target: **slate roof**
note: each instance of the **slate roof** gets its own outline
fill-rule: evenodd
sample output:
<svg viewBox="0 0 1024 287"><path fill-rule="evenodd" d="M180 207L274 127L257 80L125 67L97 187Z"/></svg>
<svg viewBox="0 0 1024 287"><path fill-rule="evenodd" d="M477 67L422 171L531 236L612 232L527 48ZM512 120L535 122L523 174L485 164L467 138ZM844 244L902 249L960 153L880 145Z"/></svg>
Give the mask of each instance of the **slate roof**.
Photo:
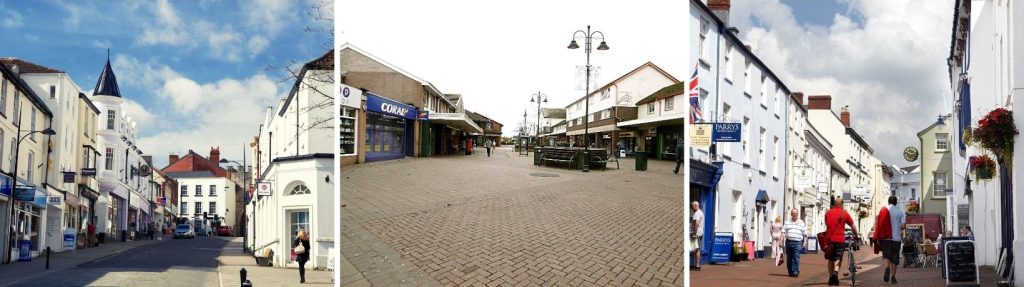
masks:
<svg viewBox="0 0 1024 287"><path fill-rule="evenodd" d="M12 57L1 57L0 61L9 66L16 65L18 66L19 73L66 73L63 71L47 67L30 62L20 59Z"/></svg>
<svg viewBox="0 0 1024 287"><path fill-rule="evenodd" d="M640 105L656 101L660 99L666 98L682 94L686 91L686 83L681 81L677 83L664 87L635 103L635 105Z"/></svg>
<svg viewBox="0 0 1024 287"><path fill-rule="evenodd" d="M18 73L15 73L7 63L0 62L0 73L15 85L16 89L20 90L22 94L26 96L34 105L40 109L44 115L52 117L52 113L46 105L35 93L30 87L30 85L22 79Z"/></svg>
<svg viewBox="0 0 1024 287"><path fill-rule="evenodd" d="M334 49L331 49L318 58L304 64L300 72L297 76L294 84L278 113L279 116L283 116L287 110L290 103L298 91L299 87L303 80L307 71L312 70L334 70Z"/></svg>
<svg viewBox="0 0 1024 287"><path fill-rule="evenodd" d="M96 85L94 89L93 95L102 95L118 97L122 97L120 93L116 77L111 67L110 63L109 56L108 57L106 63L97 81Z"/></svg>

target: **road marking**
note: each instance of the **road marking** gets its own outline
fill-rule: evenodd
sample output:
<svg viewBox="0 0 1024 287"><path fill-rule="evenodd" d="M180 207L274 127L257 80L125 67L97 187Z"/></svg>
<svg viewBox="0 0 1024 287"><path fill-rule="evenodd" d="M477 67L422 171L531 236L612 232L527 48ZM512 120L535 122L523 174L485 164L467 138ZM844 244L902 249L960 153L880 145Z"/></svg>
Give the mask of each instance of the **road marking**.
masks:
<svg viewBox="0 0 1024 287"><path fill-rule="evenodd" d="M220 287L223 287L223 278L220 269L219 265L217 268L218 272L219 283Z"/></svg>

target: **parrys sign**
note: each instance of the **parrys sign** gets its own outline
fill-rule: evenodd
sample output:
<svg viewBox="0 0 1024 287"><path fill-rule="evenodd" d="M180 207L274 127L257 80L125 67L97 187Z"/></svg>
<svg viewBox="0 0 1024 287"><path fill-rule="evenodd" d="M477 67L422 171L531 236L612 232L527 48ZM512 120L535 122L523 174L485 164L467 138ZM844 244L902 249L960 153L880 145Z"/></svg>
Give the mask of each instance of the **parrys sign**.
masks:
<svg viewBox="0 0 1024 287"><path fill-rule="evenodd" d="M366 93L367 100L366 111L379 113L414 120L418 114L418 110L414 106L408 105L375 95L371 93Z"/></svg>
<svg viewBox="0 0 1024 287"><path fill-rule="evenodd" d="M340 84L340 92L339 90L340 97L338 97L340 100L340 104L344 107L356 108L357 109L359 108L361 103L363 94L361 90L344 84Z"/></svg>

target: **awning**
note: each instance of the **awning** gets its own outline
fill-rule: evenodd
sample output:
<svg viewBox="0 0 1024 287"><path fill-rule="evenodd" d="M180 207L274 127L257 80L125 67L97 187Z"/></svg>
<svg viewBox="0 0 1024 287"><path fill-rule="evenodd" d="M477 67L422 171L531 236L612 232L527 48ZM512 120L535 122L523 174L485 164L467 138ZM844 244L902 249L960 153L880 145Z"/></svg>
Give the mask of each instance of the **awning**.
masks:
<svg viewBox="0 0 1024 287"><path fill-rule="evenodd" d="M46 208L47 196L47 192L40 190L34 186L28 185L26 183L19 180L19 185L15 189L15 199L21 201L29 203L37 207L42 208Z"/></svg>
<svg viewBox="0 0 1024 287"><path fill-rule="evenodd" d="M614 125L603 125L605 126L592 127L588 128L586 132L593 134L593 133L608 132L616 130L618 128ZM584 133L584 129L578 129L580 130L570 131L565 134L572 136L575 135L581 135Z"/></svg>
<svg viewBox="0 0 1024 287"><path fill-rule="evenodd" d="M761 189L763 190L759 190L755 198L755 202L760 203L767 203L769 200L766 190Z"/></svg>
<svg viewBox="0 0 1024 287"><path fill-rule="evenodd" d="M483 135L483 130L473 121L466 115L462 113L431 113L428 120L432 123L437 123L446 125L474 135L479 134Z"/></svg>
<svg viewBox="0 0 1024 287"><path fill-rule="evenodd" d="M618 127L650 126L661 125L678 125L685 124L685 113L679 113L677 114L672 114L653 117L640 118L634 120L626 121L618 123Z"/></svg>

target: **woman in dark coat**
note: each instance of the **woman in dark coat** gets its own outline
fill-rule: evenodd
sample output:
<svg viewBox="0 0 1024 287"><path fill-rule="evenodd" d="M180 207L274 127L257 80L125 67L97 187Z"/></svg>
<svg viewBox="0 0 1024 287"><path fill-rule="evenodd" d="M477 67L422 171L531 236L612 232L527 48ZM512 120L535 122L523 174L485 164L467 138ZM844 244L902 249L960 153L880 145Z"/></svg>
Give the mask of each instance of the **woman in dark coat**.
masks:
<svg viewBox="0 0 1024 287"><path fill-rule="evenodd" d="M296 260L299 265L300 283L305 283L305 263L309 261L310 245L308 235L305 230L301 229L298 231L298 235L296 239L293 243L293 250L296 254ZM300 245L303 247L300 252L297 250Z"/></svg>

